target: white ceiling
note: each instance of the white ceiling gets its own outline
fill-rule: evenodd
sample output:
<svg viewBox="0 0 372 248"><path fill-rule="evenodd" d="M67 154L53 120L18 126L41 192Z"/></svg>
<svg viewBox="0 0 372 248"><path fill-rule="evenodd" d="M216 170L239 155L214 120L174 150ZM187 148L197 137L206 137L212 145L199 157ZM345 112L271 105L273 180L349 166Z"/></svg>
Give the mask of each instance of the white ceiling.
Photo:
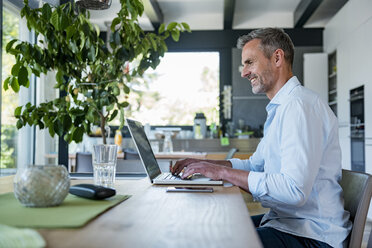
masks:
<svg viewBox="0 0 372 248"><path fill-rule="evenodd" d="M251 29L265 27L294 28L294 19L293 14L301 0L235 0L234 16L232 26L233 29ZM189 24L192 30L223 30L224 16L224 0L157 0L164 18L164 23L177 22L185 22ZM332 17L344 4L348 0L323 0L317 9L305 24L304 27L324 27ZM105 23L110 23L120 8L119 0L112 0L112 6L107 10L91 11L91 18L92 22L98 24L105 31ZM141 27L145 30L153 30L153 26L145 13L139 20Z"/></svg>

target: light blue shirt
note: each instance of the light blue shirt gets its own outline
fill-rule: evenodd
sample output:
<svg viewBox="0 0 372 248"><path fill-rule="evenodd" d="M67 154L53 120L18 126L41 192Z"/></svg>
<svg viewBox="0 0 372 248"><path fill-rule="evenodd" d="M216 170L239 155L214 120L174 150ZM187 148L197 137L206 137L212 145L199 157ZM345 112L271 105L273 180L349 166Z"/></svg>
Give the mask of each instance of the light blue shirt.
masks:
<svg viewBox="0 0 372 248"><path fill-rule="evenodd" d="M321 100L316 94L300 85L297 77L292 77L277 93L266 107L268 115L264 127L264 136L259 144L255 153L247 160L231 159L233 168L251 171L248 177L248 183L250 191L255 199L261 202L263 207L267 207L271 210L263 217L260 226L271 227L284 232L325 242L333 247L342 247L342 243L348 235L351 229L348 212L344 210L344 203L342 195L342 189L339 183L342 174L341 165L341 153L338 136L338 124L337 119L326 103Z"/></svg>

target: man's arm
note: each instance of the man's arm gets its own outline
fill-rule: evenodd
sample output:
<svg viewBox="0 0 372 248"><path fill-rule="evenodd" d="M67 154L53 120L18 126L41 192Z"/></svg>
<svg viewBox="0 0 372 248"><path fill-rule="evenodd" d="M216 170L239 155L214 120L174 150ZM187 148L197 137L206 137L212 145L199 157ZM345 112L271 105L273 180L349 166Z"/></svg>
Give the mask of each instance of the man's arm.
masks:
<svg viewBox="0 0 372 248"><path fill-rule="evenodd" d="M179 175L182 171L183 169L189 165L194 163L207 162L213 164L229 167L231 168L232 166L231 162L226 160L211 160L193 159L185 159L183 160L177 161L175 165L174 166L170 165L170 172L174 175Z"/></svg>
<svg viewBox="0 0 372 248"><path fill-rule="evenodd" d="M243 189L249 192L248 179L249 171L239 170L231 168L231 161L225 161L221 160L217 161L213 160L200 160L193 163L188 164L185 168L181 178L186 178L196 173L199 173L205 176L214 180L224 180L228 181L234 185L238 186Z"/></svg>

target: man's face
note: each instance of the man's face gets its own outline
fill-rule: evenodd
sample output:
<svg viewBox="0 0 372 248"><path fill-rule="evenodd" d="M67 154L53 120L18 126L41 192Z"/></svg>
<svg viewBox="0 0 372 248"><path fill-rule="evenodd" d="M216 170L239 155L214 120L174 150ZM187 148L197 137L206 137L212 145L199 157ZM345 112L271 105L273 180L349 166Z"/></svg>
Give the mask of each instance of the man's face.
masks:
<svg viewBox="0 0 372 248"><path fill-rule="evenodd" d="M241 72L241 76L251 81L252 89L253 94L266 93L270 91L274 87L275 79L274 81L275 75L273 69L274 68L271 60L265 57L263 52L260 47L260 39L254 39L245 44L242 50L242 62L243 68Z"/></svg>

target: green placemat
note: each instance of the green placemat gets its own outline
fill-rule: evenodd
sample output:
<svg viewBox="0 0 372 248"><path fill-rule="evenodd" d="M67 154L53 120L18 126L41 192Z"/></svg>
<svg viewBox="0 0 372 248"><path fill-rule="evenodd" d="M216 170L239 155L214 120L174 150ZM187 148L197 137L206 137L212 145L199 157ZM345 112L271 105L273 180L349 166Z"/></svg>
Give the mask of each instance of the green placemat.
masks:
<svg viewBox="0 0 372 248"><path fill-rule="evenodd" d="M69 194L61 205L55 207L43 208L31 208L22 206L15 197L13 193L8 193L0 195L0 224L20 227L43 228L76 228L84 225L90 220L108 209L129 198L131 196L125 195L119 195L103 200L91 200L82 198Z"/></svg>

